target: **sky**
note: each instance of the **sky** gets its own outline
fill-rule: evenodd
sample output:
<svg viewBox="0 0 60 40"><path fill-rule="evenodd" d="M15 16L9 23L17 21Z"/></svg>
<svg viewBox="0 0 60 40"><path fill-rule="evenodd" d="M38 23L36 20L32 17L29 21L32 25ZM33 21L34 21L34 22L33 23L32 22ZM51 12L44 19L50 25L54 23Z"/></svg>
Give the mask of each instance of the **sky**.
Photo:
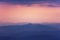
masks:
<svg viewBox="0 0 60 40"><path fill-rule="evenodd" d="M60 23L60 0L0 0L0 23L18 23L27 22L30 23L28 22L35 23Z"/></svg>

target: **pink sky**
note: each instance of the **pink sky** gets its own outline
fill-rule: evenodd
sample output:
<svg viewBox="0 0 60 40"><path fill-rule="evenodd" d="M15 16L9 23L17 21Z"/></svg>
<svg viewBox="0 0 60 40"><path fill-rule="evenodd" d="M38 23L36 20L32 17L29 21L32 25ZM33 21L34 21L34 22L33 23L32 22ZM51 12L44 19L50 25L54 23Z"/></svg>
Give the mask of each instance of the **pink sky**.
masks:
<svg viewBox="0 0 60 40"><path fill-rule="evenodd" d="M53 23L60 23L60 7L52 7L44 6L40 6L37 4L32 4L31 6L23 5L13 5L4 3L0 3L0 22L5 23L9 23L7 22L12 23L17 23L26 22L39 23L46 23L44 22Z"/></svg>

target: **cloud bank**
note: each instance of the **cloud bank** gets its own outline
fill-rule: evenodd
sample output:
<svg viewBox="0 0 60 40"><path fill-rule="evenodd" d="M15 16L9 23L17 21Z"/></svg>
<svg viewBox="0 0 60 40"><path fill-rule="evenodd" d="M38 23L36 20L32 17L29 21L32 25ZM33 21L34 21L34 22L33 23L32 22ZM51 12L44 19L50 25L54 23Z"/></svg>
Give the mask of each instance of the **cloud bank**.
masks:
<svg viewBox="0 0 60 40"><path fill-rule="evenodd" d="M16 4L14 5L18 4L23 5L28 5L29 6L33 4L38 4L42 6L55 7L60 7L60 0L0 0L0 2L5 2L11 4Z"/></svg>

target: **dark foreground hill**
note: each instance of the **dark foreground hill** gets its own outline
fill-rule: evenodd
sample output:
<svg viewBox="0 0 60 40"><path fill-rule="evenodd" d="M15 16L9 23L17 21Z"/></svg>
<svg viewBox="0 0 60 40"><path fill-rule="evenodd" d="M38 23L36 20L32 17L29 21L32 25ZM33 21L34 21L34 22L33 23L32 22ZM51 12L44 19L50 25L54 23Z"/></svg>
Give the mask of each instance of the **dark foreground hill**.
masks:
<svg viewBox="0 0 60 40"><path fill-rule="evenodd" d="M30 24L20 25L14 25L2 26L0 28L0 40L60 40L60 30L56 27L55 27L48 25L37 24L33 24L29 23Z"/></svg>

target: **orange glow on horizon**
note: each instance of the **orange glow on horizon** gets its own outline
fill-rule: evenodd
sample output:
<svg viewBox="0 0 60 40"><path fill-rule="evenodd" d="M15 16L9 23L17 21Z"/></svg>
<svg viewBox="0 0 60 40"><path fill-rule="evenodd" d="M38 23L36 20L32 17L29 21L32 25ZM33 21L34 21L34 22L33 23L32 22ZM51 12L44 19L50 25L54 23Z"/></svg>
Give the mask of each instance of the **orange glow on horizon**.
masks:
<svg viewBox="0 0 60 40"><path fill-rule="evenodd" d="M60 10L59 12L60 8L60 7L46 7L40 6L36 4L37 5L33 4L34 5L27 7L29 6L23 5L25 6L21 5L12 5L8 4L10 5L6 4L0 4L0 22L10 22L14 23L27 22L38 23L42 23L47 22L49 23L53 22L51 23L57 22L58 23L59 22L60 24Z"/></svg>

